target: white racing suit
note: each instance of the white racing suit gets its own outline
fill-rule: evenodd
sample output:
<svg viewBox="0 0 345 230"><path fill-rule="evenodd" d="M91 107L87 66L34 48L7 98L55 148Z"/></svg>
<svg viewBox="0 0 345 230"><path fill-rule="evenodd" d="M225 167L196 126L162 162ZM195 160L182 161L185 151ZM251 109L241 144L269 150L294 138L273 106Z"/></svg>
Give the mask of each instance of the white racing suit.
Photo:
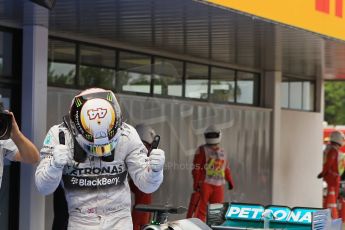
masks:
<svg viewBox="0 0 345 230"><path fill-rule="evenodd" d="M36 170L35 179L36 185L40 193L45 195L53 193L61 182L65 192L68 205L69 217L68 229L80 229L84 230L93 229L117 229L126 230L132 229L131 210L131 194L127 179L127 173L129 173L136 186L146 193L151 193L158 189L163 179L163 170L159 172L153 172L149 167L146 148L142 143L135 129L131 126L123 123L122 127L118 130L119 140L115 148L115 154L114 161L110 162L106 162L97 157L88 156L85 162L81 163L73 161L73 138L67 128L63 125L57 125L52 127L45 138L44 145L41 151L41 160ZM54 166L52 154L55 145L59 145L59 134L60 130L64 131L65 137L65 143L69 146L70 150L69 162L62 170Z"/></svg>

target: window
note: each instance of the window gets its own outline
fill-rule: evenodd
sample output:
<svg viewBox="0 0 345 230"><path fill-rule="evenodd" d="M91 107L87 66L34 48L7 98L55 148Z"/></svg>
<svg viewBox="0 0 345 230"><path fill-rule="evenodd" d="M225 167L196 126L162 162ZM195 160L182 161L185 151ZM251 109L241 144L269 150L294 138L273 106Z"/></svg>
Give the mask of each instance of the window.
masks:
<svg viewBox="0 0 345 230"><path fill-rule="evenodd" d="M315 98L315 86L314 82L308 81L304 82L303 83L303 89L302 87L303 92L302 97L303 95L303 110L310 111L314 111L315 109L314 104L315 106L314 96Z"/></svg>
<svg viewBox="0 0 345 230"><path fill-rule="evenodd" d="M302 109L302 82L295 81L291 81L289 84L289 108L294 109Z"/></svg>
<svg viewBox="0 0 345 230"><path fill-rule="evenodd" d="M314 111L315 107L314 108L315 88L315 83L312 81L284 77L281 86L281 104L282 108L294 109L299 110L310 111Z"/></svg>
<svg viewBox="0 0 345 230"><path fill-rule="evenodd" d="M12 76L12 49L13 35L10 33L4 32L0 32L0 76L5 76L7 77Z"/></svg>
<svg viewBox="0 0 345 230"><path fill-rule="evenodd" d="M63 41L55 40L49 40L48 59L48 83L52 84L63 85L71 85L75 84L76 66L76 45L73 43Z"/></svg>
<svg viewBox="0 0 345 230"><path fill-rule="evenodd" d="M155 63L153 67L153 76L154 82L153 86L154 88L153 90L154 94L163 95L173 96L177 96L182 97L182 84L183 66L183 62L169 59L161 58L156 58Z"/></svg>
<svg viewBox="0 0 345 230"><path fill-rule="evenodd" d="M139 53L83 43L72 42L57 38L49 40L48 67L48 84L55 86L77 88L99 87L114 90L118 93L131 93L155 96L178 97L214 102L253 105L259 105L260 74L222 67L217 67L209 65L189 62ZM312 109L314 102L314 87L312 82L304 82L300 87L302 91L291 83L282 84L285 93L283 106L295 108ZM303 97L303 103L298 102L297 94L288 92L295 88ZM0 63L3 61L0 56Z"/></svg>
<svg viewBox="0 0 345 230"><path fill-rule="evenodd" d="M204 99L208 99L208 66L206 65L194 64L190 63L186 63L186 82L185 97L189 98Z"/></svg>
<svg viewBox="0 0 345 230"><path fill-rule="evenodd" d="M134 53L126 52L119 52L119 68L120 70L116 77L116 88L118 92L130 92L143 93L147 93L147 94L151 92L151 75L152 71L151 58L150 56Z"/></svg>
<svg viewBox="0 0 345 230"><path fill-rule="evenodd" d="M289 106L289 82L284 80L285 79L283 79L281 91L281 106L284 108L288 108Z"/></svg>
<svg viewBox="0 0 345 230"><path fill-rule="evenodd" d="M86 46L82 45L80 48L80 58L79 81L79 85L83 87L98 87L110 89L114 89L115 79L115 75L116 55L115 50L111 50L97 47L90 46Z"/></svg>
<svg viewBox="0 0 345 230"><path fill-rule="evenodd" d="M259 102L259 91L258 93L259 85L259 77L257 74L246 72L238 71L237 74L237 78L236 101L237 103L246 104L252 104L257 105Z"/></svg>
<svg viewBox="0 0 345 230"><path fill-rule="evenodd" d="M219 102L235 102L235 71L233 70L221 68L212 67L211 70L210 100L212 101Z"/></svg>

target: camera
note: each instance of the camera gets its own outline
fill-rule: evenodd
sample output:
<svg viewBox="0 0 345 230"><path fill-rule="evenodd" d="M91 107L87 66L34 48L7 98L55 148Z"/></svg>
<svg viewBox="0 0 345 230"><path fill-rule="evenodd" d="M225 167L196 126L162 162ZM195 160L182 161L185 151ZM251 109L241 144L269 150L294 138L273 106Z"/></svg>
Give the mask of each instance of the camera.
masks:
<svg viewBox="0 0 345 230"><path fill-rule="evenodd" d="M6 140L10 138L10 135L12 127L12 116L6 112L5 113L4 108L1 102L0 104L0 140Z"/></svg>

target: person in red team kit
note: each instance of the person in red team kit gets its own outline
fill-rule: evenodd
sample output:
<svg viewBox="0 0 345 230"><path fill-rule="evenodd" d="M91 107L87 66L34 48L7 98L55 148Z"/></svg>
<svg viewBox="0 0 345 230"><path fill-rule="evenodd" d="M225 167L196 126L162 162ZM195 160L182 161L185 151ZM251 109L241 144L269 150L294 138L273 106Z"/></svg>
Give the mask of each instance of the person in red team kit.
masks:
<svg viewBox="0 0 345 230"><path fill-rule="evenodd" d="M155 136L156 134L154 130L149 126L142 124L138 124L140 125L135 126L135 128L138 133L140 138L147 149L149 154L152 148L152 144ZM131 179L129 182L130 188L135 197L134 200L134 207L138 204L151 204L152 200L152 198L151 194L148 194L143 192L139 189L135 185ZM146 225L145 224L149 223L150 219L150 213L146 212L138 211L133 210L132 212L133 230L140 230L142 226Z"/></svg>
<svg viewBox="0 0 345 230"><path fill-rule="evenodd" d="M229 190L234 189L234 185L226 154L223 148L220 147L221 135L221 131L211 124L204 133L206 143L198 148L195 154L193 163L194 165L192 173L194 181L193 186L194 191L200 191L200 199L196 209L195 216L203 221L206 221L206 211L208 203L222 203L224 199L224 185L227 181Z"/></svg>
<svg viewBox="0 0 345 230"><path fill-rule="evenodd" d="M333 191L335 192L335 199L337 199L339 194L340 179L339 166L338 161L339 163L339 155L341 154L339 150L344 144L344 140L345 138L343 133L339 131L333 131L330 135L330 141L327 145L325 150L324 151L324 161L323 168L322 172L318 174L317 178L323 178L324 180L327 184L327 188L328 192ZM326 203L326 207L331 205Z"/></svg>

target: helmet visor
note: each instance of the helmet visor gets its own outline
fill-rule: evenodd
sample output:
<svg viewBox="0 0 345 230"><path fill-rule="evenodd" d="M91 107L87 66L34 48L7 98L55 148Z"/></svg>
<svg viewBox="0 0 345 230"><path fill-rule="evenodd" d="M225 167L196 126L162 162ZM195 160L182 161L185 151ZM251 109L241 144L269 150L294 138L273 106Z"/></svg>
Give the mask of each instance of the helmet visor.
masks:
<svg viewBox="0 0 345 230"><path fill-rule="evenodd" d="M220 136L220 132L212 132L208 133L203 134L205 135L205 138L210 139L215 138L219 138Z"/></svg>
<svg viewBox="0 0 345 230"><path fill-rule="evenodd" d="M85 101L98 98L107 100L112 102L116 101L116 99L114 95L110 90L102 92L98 92L82 95L80 95L74 98L77 100L78 99L82 101Z"/></svg>

